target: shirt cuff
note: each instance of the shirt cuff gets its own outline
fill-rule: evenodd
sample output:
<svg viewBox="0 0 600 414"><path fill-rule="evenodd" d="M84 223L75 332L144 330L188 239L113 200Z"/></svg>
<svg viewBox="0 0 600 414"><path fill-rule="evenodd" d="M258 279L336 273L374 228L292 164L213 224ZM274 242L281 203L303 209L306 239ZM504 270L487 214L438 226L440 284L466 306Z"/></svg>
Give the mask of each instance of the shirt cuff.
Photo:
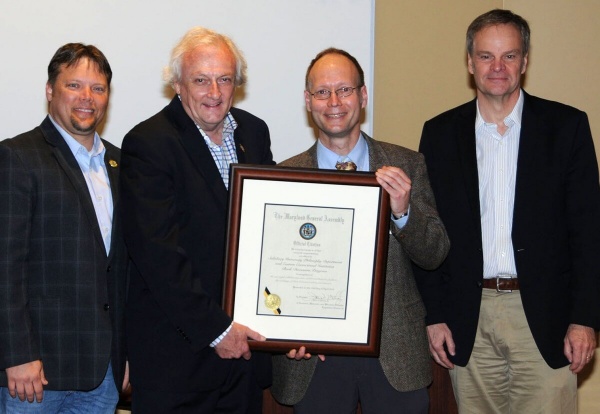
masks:
<svg viewBox="0 0 600 414"><path fill-rule="evenodd" d="M408 220L410 213L410 204L407 211L402 217L396 218L392 213L391 218L391 220L395 225L398 229L402 229L406 224Z"/></svg>
<svg viewBox="0 0 600 414"><path fill-rule="evenodd" d="M232 323L226 330L209 345L213 348L221 342L224 337L228 334L232 327L233 323Z"/></svg>

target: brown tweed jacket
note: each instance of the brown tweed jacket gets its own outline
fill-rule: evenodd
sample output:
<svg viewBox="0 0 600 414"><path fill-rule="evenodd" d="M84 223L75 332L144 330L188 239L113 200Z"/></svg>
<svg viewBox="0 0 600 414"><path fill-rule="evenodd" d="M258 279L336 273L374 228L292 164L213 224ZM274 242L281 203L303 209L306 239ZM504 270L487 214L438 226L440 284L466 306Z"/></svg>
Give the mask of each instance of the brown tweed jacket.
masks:
<svg viewBox="0 0 600 414"><path fill-rule="evenodd" d="M444 227L438 215L433 194L429 182L423 156L417 152L395 145L374 140L363 133L368 145L370 170L375 171L384 165L401 167L412 180L412 186L409 219L403 228L399 229L391 222L390 229L380 353L379 360L386 376L392 386L399 391L409 391L426 387L432 380L431 367L425 323L425 309L414 279L412 268L413 264L426 269L435 269L442 263L449 249L450 244ZM297 361L288 358L284 355L273 356L273 383L271 392L280 403L292 405L300 401L306 392L317 363L316 356L309 360ZM281 163L281 166L318 168L316 144L308 150Z"/></svg>

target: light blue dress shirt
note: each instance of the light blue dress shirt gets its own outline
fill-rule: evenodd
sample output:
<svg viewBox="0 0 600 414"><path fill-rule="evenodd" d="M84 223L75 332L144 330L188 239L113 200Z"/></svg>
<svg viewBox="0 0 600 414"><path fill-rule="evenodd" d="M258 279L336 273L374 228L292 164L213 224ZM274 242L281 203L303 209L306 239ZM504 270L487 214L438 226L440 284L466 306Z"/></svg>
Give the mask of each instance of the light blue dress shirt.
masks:
<svg viewBox="0 0 600 414"><path fill-rule="evenodd" d="M357 171L370 171L369 156L369 151L367 143L361 132L361 134L358 141L355 146L347 156L340 156L323 145L321 141L317 141L317 159L319 169L336 169L335 165L339 161L344 160L348 158L357 165ZM396 220L392 214L392 221L400 230L407 223L410 213L410 206L407 215L406 215Z"/></svg>
<svg viewBox="0 0 600 414"><path fill-rule="evenodd" d="M76 159L79 165L86 182L95 211L107 255L110 250L111 237L112 233L113 203L112 195L104 158L106 150L98 134L95 132L93 146L91 151L89 151L56 123L50 115L50 119L61 135L69 147Z"/></svg>

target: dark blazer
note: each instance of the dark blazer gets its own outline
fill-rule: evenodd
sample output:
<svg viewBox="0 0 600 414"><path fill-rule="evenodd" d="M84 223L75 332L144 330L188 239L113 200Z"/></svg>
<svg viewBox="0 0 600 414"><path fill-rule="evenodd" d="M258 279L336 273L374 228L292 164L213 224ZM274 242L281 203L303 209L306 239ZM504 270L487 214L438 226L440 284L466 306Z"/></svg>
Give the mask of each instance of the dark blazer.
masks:
<svg viewBox="0 0 600 414"><path fill-rule="evenodd" d="M232 323L221 307L227 221L228 193L208 148L193 120L186 114L179 99L175 97L162 111L134 127L123 140L122 198L126 240L134 266L132 270L128 301L128 339L132 385L138 387L182 393L215 388L225 380L228 364L245 362L220 359L214 349L208 346ZM262 120L240 109L232 108L231 112L238 125L234 135L239 163L273 164L268 127ZM266 386L270 381L270 370L263 379Z"/></svg>
<svg viewBox="0 0 600 414"><path fill-rule="evenodd" d="M512 238L524 310L535 341L545 361L554 369L569 364L563 353L563 340L570 322L598 329L600 266L600 195L598 169L587 115L575 108L534 97L525 93L518 155ZM453 363L463 366L468 362L474 342L482 293L483 259L475 137L476 101L472 101L435 117L424 124L420 148L425 157L439 212L450 236L452 247L443 265L434 272L419 274L420 288L428 311L427 324L447 322L457 347Z"/></svg>
<svg viewBox="0 0 600 414"><path fill-rule="evenodd" d="M427 269L434 269L443 261L449 249L449 242L443 225L437 213L422 155L400 146L374 140L363 133L368 145L370 170L375 171L383 166L396 166L402 168L412 180L412 188L410 204L410 216L405 226L400 230L391 222L390 229L379 362L390 384L399 391L410 391L426 387L432 381L431 364L425 325L425 309L413 277L412 262ZM302 399L309 385L317 363L317 356L299 362L280 355L273 358L273 379L272 394L282 404L294 405ZM318 168L316 144L308 150L281 163L281 166Z"/></svg>
<svg viewBox="0 0 600 414"><path fill-rule="evenodd" d="M117 148L105 141L106 152L105 161L112 192L114 208L111 246L108 258L87 185L78 163L61 135L47 117L38 128L0 143L0 270L0 369L6 368L41 359L49 384L44 388L54 390L89 390L98 386L105 376L108 362L112 361L113 374L119 391L123 380L126 359L124 337L124 310L127 270L127 258L117 211L119 206L118 175L120 154ZM5 371L0 371L0 385L7 386Z"/></svg>

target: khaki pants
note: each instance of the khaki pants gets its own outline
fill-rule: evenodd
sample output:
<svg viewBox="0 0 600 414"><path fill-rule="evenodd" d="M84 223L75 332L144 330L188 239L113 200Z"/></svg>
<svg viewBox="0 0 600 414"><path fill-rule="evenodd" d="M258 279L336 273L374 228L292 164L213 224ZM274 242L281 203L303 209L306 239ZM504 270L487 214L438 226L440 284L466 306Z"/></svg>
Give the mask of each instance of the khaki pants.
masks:
<svg viewBox="0 0 600 414"><path fill-rule="evenodd" d="M477 332L473 352L466 367L456 366L450 373L456 400L461 414L577 414L577 376L571 373L568 366L556 370L549 367L543 359L535 343L526 320L519 291L508 293L502 293L489 289L483 289L483 294Z"/></svg>

